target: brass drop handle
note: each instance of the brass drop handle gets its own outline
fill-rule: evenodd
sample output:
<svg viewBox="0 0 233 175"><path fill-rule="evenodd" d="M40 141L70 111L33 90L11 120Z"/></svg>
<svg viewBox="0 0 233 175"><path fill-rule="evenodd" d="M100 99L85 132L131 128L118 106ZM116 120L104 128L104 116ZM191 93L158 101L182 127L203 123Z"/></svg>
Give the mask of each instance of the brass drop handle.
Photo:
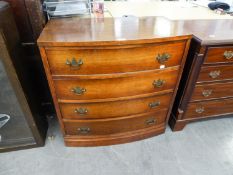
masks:
<svg viewBox="0 0 233 175"><path fill-rule="evenodd" d="M165 83L165 80L157 79L159 80L154 80L154 82L152 83L155 88L157 87L158 88L162 87Z"/></svg>
<svg viewBox="0 0 233 175"><path fill-rule="evenodd" d="M212 94L212 90L203 90L202 94L204 97L208 97Z"/></svg>
<svg viewBox="0 0 233 175"><path fill-rule="evenodd" d="M74 112L77 113L82 116L87 114L88 110L85 108L78 108L80 109L75 109Z"/></svg>
<svg viewBox="0 0 233 175"><path fill-rule="evenodd" d="M151 108L155 108L159 106L160 105L160 101L155 101L157 102L153 102L149 103L149 107Z"/></svg>
<svg viewBox="0 0 233 175"><path fill-rule="evenodd" d="M147 119L145 123L147 124L145 125L152 125L156 124L156 119L154 118L149 118L151 119Z"/></svg>
<svg viewBox="0 0 233 175"><path fill-rule="evenodd" d="M66 61L66 65L68 65L73 68L79 69L81 66L82 64L83 66L83 62L82 59L79 59L78 61L74 58L72 58L71 61L68 59Z"/></svg>
<svg viewBox="0 0 233 175"><path fill-rule="evenodd" d="M220 76L221 72L222 71L219 70L215 71L211 71L209 74L210 77L214 79Z"/></svg>
<svg viewBox="0 0 233 175"><path fill-rule="evenodd" d="M233 58L233 51L225 51L223 55L224 55L225 59L230 60Z"/></svg>
<svg viewBox="0 0 233 175"><path fill-rule="evenodd" d="M158 54L156 58L158 62L158 63L163 64L169 60L171 56L170 54L166 53L161 53L163 54Z"/></svg>
<svg viewBox="0 0 233 175"><path fill-rule="evenodd" d="M82 134L86 134L90 133L90 128L88 127L82 127L78 128L78 133Z"/></svg>
<svg viewBox="0 0 233 175"><path fill-rule="evenodd" d="M72 88L71 91L72 92L76 94L77 95L83 95L84 93L85 91L86 93L86 89L84 88L78 87L74 87L76 88Z"/></svg>
<svg viewBox="0 0 233 175"><path fill-rule="evenodd" d="M195 113L199 113L199 114L204 112L205 111L204 107L197 107L195 111L197 112Z"/></svg>

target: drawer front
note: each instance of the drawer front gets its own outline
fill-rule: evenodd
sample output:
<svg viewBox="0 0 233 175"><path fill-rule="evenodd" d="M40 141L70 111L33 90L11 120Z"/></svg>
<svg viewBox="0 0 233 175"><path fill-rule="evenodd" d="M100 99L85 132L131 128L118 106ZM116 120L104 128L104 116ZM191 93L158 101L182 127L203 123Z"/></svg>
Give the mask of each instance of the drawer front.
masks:
<svg viewBox="0 0 233 175"><path fill-rule="evenodd" d="M200 82L216 81L223 80L229 80L233 79L233 66L212 66L210 67L202 67L201 70L199 77L197 81Z"/></svg>
<svg viewBox="0 0 233 175"><path fill-rule="evenodd" d="M181 41L183 42L171 43L172 44L154 45L145 47L141 47L120 49L94 49L90 50L86 49L70 49L62 48L59 50L47 50L47 55L50 68L52 74L55 75L93 74L103 74L114 73L131 72L145 70L160 69L161 64L166 66L164 67L168 67L180 65L183 54L185 47L186 41ZM170 55L163 54L165 53Z"/></svg>
<svg viewBox="0 0 233 175"><path fill-rule="evenodd" d="M60 109L64 119L83 119L100 118L117 117L133 115L151 112L152 111L157 111L163 109L167 109L169 106L172 95L172 93L164 95L163 95L144 98L129 100L118 101L112 102L87 103L77 104L73 104L61 103L60 105Z"/></svg>
<svg viewBox="0 0 233 175"><path fill-rule="evenodd" d="M120 118L122 119L116 118L112 119L92 120L69 120L64 121L65 130L67 135L78 135L82 136L95 135L104 135L113 134L131 131L142 129L150 127L158 127L164 124L166 119L167 110L163 110L158 112L144 115L139 115L132 117Z"/></svg>
<svg viewBox="0 0 233 175"><path fill-rule="evenodd" d="M211 116L224 114L228 114L233 113L233 99L227 99L223 100L217 100L202 102L195 103L191 103L189 104L186 112L184 117L185 119L192 118L199 118Z"/></svg>
<svg viewBox="0 0 233 175"><path fill-rule="evenodd" d="M207 54L205 61L205 63L211 64L218 63L233 63L233 46L228 46L230 47L223 47L209 48Z"/></svg>
<svg viewBox="0 0 233 175"><path fill-rule="evenodd" d="M178 69L167 70L157 72L153 71L133 74L131 74L126 77L102 79L95 79L63 80L54 80L55 87L58 99L78 100L97 99L113 98L131 96L139 95L143 94L147 94L164 90L169 90L169 89L173 90L177 81L178 73Z"/></svg>
<svg viewBox="0 0 233 175"><path fill-rule="evenodd" d="M218 83L203 85L198 85L196 86L193 94L192 97L191 101L199 100L203 100L215 98L228 97L233 97L233 82L230 82L226 83Z"/></svg>

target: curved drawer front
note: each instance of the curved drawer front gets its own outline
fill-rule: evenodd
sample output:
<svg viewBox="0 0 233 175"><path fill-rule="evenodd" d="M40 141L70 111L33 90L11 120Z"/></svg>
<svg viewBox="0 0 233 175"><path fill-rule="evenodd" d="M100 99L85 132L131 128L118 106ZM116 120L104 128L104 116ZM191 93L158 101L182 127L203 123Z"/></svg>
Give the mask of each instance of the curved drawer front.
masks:
<svg viewBox="0 0 233 175"><path fill-rule="evenodd" d="M197 81L198 82L206 82L211 81L228 80L233 79L233 66L215 66L205 67L207 66L203 67L202 66L201 71L199 77Z"/></svg>
<svg viewBox="0 0 233 175"><path fill-rule="evenodd" d="M76 100L99 99L113 98L122 97L132 96L157 92L164 90L172 90L175 86L177 80L178 72L178 68L173 70L166 70L158 72L157 71L143 72L129 75L126 77L111 78L97 79L89 79L67 80L54 80L55 87L58 99Z"/></svg>
<svg viewBox="0 0 233 175"><path fill-rule="evenodd" d="M137 130L146 128L151 127L161 127L166 124L165 123L166 118L167 110L163 110L155 113L141 115L133 116L122 118L107 119L97 120L64 120L65 130L67 135L77 135L81 136L100 135L117 134L119 133Z"/></svg>
<svg viewBox="0 0 233 175"><path fill-rule="evenodd" d="M152 111L157 111L163 109L167 109L169 106L172 95L172 93L164 95L136 99L130 100L125 100L110 102L88 103L76 104L60 103L60 109L64 119L81 119L102 118L117 117L133 115L151 112Z"/></svg>
<svg viewBox="0 0 233 175"><path fill-rule="evenodd" d="M233 99L231 98L232 99L216 100L203 102L191 103L189 104L184 116L185 119L192 118L200 118L204 117L221 115L233 113Z"/></svg>
<svg viewBox="0 0 233 175"><path fill-rule="evenodd" d="M159 69L163 64L166 67L168 67L180 65L186 43L185 41L180 41L180 42L158 45L143 46L131 48L113 49L89 49L68 48L48 49L46 51L50 68L52 75L71 75L80 74L78 75L87 74L105 74L114 73L133 72L137 71Z"/></svg>
<svg viewBox="0 0 233 175"><path fill-rule="evenodd" d="M208 50L207 55L205 61L205 63L211 64L222 63L233 63L233 46L229 46L231 47L210 47Z"/></svg>
<svg viewBox="0 0 233 175"><path fill-rule="evenodd" d="M196 86L194 91L192 97L191 101L202 100L204 100L216 98L229 97L233 97L233 82L229 82L225 83L218 83L203 85L198 85Z"/></svg>

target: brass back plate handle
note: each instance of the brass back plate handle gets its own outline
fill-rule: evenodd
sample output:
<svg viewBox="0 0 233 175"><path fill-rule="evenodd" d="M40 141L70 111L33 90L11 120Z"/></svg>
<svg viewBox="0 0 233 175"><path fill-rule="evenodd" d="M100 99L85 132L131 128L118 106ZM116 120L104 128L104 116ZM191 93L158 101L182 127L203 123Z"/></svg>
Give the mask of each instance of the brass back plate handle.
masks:
<svg viewBox="0 0 233 175"><path fill-rule="evenodd" d="M225 51L223 55L224 55L225 59L229 60L233 59L233 51Z"/></svg>
<svg viewBox="0 0 233 175"><path fill-rule="evenodd" d="M78 133L83 134L89 134L90 132L90 128L88 127L82 127L78 128Z"/></svg>
<svg viewBox="0 0 233 175"><path fill-rule="evenodd" d="M72 68L78 69L82 66L80 65L83 65L83 63L82 59L79 59L78 61L74 58L70 59L72 60L67 59L66 61L66 65L68 65Z"/></svg>
<svg viewBox="0 0 233 175"><path fill-rule="evenodd" d="M76 94L77 95L83 95L84 93L85 91L86 93L86 89L84 88L78 87L74 87L76 88L72 88L71 91L72 92Z"/></svg>
<svg viewBox="0 0 233 175"><path fill-rule="evenodd" d="M158 56L156 58L158 62L158 63L163 64L169 60L171 56L170 54L166 53L161 53L163 54L158 54Z"/></svg>

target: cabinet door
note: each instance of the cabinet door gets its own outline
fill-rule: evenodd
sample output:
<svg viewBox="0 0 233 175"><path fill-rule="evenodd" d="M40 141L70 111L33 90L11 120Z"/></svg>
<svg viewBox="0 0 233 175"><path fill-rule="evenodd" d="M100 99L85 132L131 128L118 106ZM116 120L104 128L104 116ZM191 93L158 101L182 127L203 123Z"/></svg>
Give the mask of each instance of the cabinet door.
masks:
<svg viewBox="0 0 233 175"><path fill-rule="evenodd" d="M25 115L17 98L15 92L13 88L13 85L9 78L10 78L7 74L6 69L3 64L1 56L0 57L0 110L0 149L14 147L34 144L35 142L34 138L25 118Z"/></svg>

